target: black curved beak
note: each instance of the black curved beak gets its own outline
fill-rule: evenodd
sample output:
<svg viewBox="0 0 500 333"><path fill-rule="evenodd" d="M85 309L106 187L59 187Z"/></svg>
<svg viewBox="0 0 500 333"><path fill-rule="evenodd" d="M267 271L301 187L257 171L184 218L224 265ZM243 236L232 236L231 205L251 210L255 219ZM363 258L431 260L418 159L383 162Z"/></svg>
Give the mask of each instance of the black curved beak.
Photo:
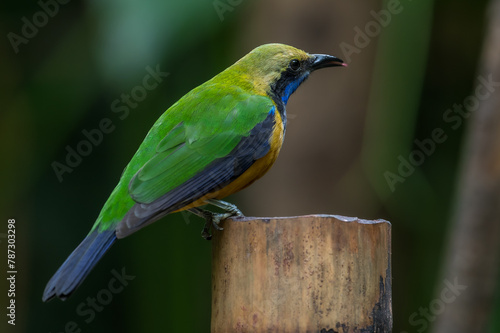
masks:
<svg viewBox="0 0 500 333"><path fill-rule="evenodd" d="M334 56L322 54L313 54L314 58L313 62L311 66L312 70L316 70L321 68L330 67L342 66L346 67L348 65L343 62L343 60Z"/></svg>

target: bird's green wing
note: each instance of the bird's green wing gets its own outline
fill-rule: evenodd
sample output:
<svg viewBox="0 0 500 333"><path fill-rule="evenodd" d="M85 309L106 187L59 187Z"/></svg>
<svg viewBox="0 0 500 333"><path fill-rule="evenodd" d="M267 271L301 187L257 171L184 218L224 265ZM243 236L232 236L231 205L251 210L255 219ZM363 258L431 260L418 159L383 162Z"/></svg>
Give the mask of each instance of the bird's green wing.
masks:
<svg viewBox="0 0 500 333"><path fill-rule="evenodd" d="M139 229L166 214L179 209L207 194L223 187L243 173L259 158L265 155L270 150L269 139L273 132L275 107L270 98L248 94L238 88L222 89L214 84L187 95L166 112L155 126L148 136L156 135L160 127L169 129L156 146L154 153L131 178L128 187L130 195L137 204L131 208L117 228L117 235L123 237Z"/></svg>

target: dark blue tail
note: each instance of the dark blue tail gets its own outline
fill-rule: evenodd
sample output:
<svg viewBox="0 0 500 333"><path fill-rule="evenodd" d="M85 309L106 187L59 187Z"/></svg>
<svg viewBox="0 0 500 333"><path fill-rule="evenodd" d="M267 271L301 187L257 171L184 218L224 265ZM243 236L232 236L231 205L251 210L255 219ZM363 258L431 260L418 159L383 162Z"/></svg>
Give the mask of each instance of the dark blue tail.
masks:
<svg viewBox="0 0 500 333"><path fill-rule="evenodd" d="M67 298L83 281L97 263L116 240L115 231L113 227L111 230L100 232L95 230L88 235L82 242L71 254L57 271L47 284L42 299L44 302L56 296L63 300Z"/></svg>

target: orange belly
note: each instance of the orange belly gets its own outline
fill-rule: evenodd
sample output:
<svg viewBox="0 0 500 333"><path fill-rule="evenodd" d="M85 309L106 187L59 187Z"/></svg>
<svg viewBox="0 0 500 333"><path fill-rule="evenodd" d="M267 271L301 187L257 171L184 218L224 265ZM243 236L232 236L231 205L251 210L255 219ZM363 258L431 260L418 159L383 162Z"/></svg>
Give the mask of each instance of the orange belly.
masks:
<svg viewBox="0 0 500 333"><path fill-rule="evenodd" d="M206 200L211 199L221 199L239 191L250 185L265 174L269 170L276 160L282 145L284 133L284 126L280 114L276 111L275 124L270 142L270 151L263 157L259 159L247 170L243 174L223 188L217 191L209 193L191 204L184 207L177 211L182 211L191 208L201 206L206 204Z"/></svg>

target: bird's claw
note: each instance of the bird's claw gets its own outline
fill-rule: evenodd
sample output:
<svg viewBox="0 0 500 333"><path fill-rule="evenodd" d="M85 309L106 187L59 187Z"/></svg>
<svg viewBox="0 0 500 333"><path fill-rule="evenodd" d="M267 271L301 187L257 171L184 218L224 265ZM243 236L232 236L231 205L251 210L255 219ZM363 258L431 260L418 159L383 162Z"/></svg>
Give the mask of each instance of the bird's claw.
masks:
<svg viewBox="0 0 500 333"><path fill-rule="evenodd" d="M210 226L208 221L207 221L204 226L201 234L202 238L204 238L206 240L211 240L212 236L210 233Z"/></svg>
<svg viewBox="0 0 500 333"><path fill-rule="evenodd" d="M212 227L218 231L222 231L224 229L219 225L221 221L229 217L234 215L234 213L233 212L223 213L216 213L208 212L211 214L206 214L206 221L204 227L202 231L202 237L206 240L211 240L212 236L210 232L210 230Z"/></svg>
<svg viewBox="0 0 500 333"><path fill-rule="evenodd" d="M217 213L202 209L198 208L193 208L189 209L189 211L205 219L205 223L201 233L202 237L206 240L211 240L212 236L210 232L211 228L213 228L222 232L223 228L219 226L221 221L228 218L232 216L243 216L243 213L234 205L223 201L217 200L208 200L208 203L212 204L227 211L224 213Z"/></svg>

